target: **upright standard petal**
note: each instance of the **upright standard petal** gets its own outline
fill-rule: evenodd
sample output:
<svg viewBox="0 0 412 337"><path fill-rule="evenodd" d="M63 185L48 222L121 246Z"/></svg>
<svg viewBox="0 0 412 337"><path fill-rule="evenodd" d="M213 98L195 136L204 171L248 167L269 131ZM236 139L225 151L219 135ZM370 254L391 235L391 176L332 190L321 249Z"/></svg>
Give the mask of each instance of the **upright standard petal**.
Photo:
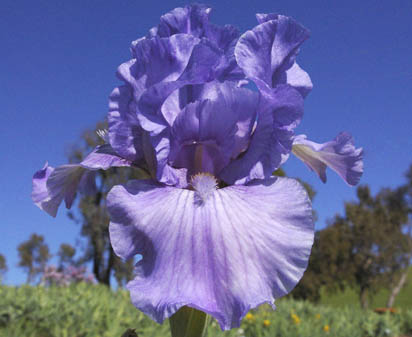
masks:
<svg viewBox="0 0 412 337"><path fill-rule="evenodd" d="M263 303L270 303L291 291L302 276L307 264L313 240L314 231L310 201L305 191L298 182L287 178L273 178L248 186L233 186L212 191L201 203L196 202L196 191L166 187L150 181L134 181L125 186L115 186L108 196L108 209L111 216L110 233L112 246L119 257L128 258L141 253L143 257L136 266L136 277L128 285L134 305L155 320L161 322L172 315L181 307L186 305L208 313L217 319L222 329L228 329L239 326L241 320L249 310Z"/></svg>
<svg viewBox="0 0 412 337"><path fill-rule="evenodd" d="M142 129L137 118L136 111L136 104L133 100L133 94L132 89L129 85L125 85L115 88L112 92L109 99L108 126L109 126L109 142L113 149L123 158L131 162L138 162L143 158L144 154L142 144Z"/></svg>
<svg viewBox="0 0 412 337"><path fill-rule="evenodd" d="M219 175L227 184L244 184L255 179L264 179L269 178L276 169L287 159L292 148L292 144L294 133L294 129L299 123L303 114L303 98L295 89L288 85L281 85L270 91L270 95L266 96L262 95L258 113L257 123L249 145L246 151L240 156L229 164Z"/></svg>
<svg viewBox="0 0 412 337"><path fill-rule="evenodd" d="M203 39L195 45L184 70L177 80L169 81L163 81L147 89L142 95L139 101L138 107L140 112L138 115L142 125L146 130L152 132L150 129L153 128L150 122L151 120L161 126L164 125L164 121L158 114L160 108L170 94L186 85L192 84L200 84L214 80L223 72L227 65L222 51L214 46L210 41Z"/></svg>
<svg viewBox="0 0 412 337"><path fill-rule="evenodd" d="M181 8L177 8L162 16L160 20L160 24L156 27L150 30L149 37L169 37L178 34L188 34L200 38L206 38L226 53L229 59L230 59L231 50L239 36L239 33L237 28L231 25L220 26L209 23L209 17L212 9L202 4L192 4Z"/></svg>
<svg viewBox="0 0 412 337"><path fill-rule="evenodd" d="M167 38L162 38L156 37L149 39L140 39L137 43L132 45L132 49L133 59L120 65L117 72L118 77L133 88L133 93L135 100L138 100L143 91L151 86L163 81L175 81L183 72L189 60L193 48L200 40L188 34L178 34Z"/></svg>
<svg viewBox="0 0 412 337"><path fill-rule="evenodd" d="M235 49L235 53L236 59L240 67L248 78L254 81L261 91L266 91L280 84L290 84L304 96L311 90L312 84L308 75L295 62L296 55L300 46L309 36L309 32L302 26L290 18L280 15L267 15L259 14L258 19L261 23L251 30L246 32L240 37Z"/></svg>
<svg viewBox="0 0 412 337"><path fill-rule="evenodd" d="M150 30L149 36L169 37L170 36L181 33L189 34L198 37L203 37L205 30L209 23L209 15L212 9L202 4L193 4L183 7L176 8L162 16L160 19L160 24L156 27Z"/></svg>
<svg viewBox="0 0 412 337"><path fill-rule="evenodd" d="M234 158L247 147L250 140L252 128L255 121L258 102L258 96L251 91L237 87L234 83L227 82L223 83L213 82L203 86L203 90L198 90L195 102L186 105L173 121L171 132L171 152L168 161L175 167L188 167L188 174L192 175L199 172L207 172L216 175ZM178 97L175 97L174 109L179 109ZM167 107L171 108L171 102L168 102Z"/></svg>
<svg viewBox="0 0 412 337"><path fill-rule="evenodd" d="M358 183L363 172L363 148L355 148L353 139L349 133L342 132L332 141L320 144L307 140L305 135L299 135L294 139L292 152L308 166L311 170L315 171L323 182L326 183L326 167L328 166L333 170L348 184L353 186Z"/></svg>

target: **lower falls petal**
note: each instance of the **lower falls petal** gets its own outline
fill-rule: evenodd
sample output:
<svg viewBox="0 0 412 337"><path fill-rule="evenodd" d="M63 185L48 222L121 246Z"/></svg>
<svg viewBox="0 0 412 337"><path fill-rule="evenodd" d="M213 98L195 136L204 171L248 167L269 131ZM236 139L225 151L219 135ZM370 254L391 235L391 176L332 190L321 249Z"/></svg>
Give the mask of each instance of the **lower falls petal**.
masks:
<svg viewBox="0 0 412 337"><path fill-rule="evenodd" d="M202 203L196 203L196 191L169 187L150 181L133 181L126 185L114 187L108 196L108 207L111 218L110 230L111 242L115 252L122 258L128 258L141 253L143 257L136 266L136 276L128 285L134 305L155 320L161 322L172 315L181 307L186 305L205 312L215 317L223 330L239 326L241 320L249 310L263 303L273 304L274 300L290 292L300 279L307 265L313 240L314 230L311 204L305 191L297 181L287 178L271 178L246 186L232 186L216 190Z"/></svg>

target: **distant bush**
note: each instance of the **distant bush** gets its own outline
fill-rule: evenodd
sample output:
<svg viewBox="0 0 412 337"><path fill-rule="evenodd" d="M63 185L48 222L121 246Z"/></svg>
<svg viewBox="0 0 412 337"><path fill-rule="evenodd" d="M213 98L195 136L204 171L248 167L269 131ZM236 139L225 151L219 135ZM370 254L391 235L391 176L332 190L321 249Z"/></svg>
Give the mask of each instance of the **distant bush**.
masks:
<svg viewBox="0 0 412 337"><path fill-rule="evenodd" d="M82 267L68 266L66 269L60 270L54 266L46 266L44 270L43 275L41 281L41 285L49 285L66 286L73 283L83 282L90 283L94 283L95 281L93 274L88 273L86 267Z"/></svg>
<svg viewBox="0 0 412 337"><path fill-rule="evenodd" d="M134 308L130 301L128 293L123 290L113 291L102 285L79 282L64 287L51 285L47 287L39 286L35 287L29 286L14 287L0 286L0 337L120 337L129 328L135 329L140 337L169 337L168 324L158 325ZM264 306L258 310L250 312L244 319L240 328L221 333L216 321L212 321L208 331L208 337L315 337L319 336L348 337L398 337L402 335L412 336L412 310L404 310L394 314L387 313L380 315L371 311L365 312L353 307L335 308L286 299L278 300L276 312Z"/></svg>

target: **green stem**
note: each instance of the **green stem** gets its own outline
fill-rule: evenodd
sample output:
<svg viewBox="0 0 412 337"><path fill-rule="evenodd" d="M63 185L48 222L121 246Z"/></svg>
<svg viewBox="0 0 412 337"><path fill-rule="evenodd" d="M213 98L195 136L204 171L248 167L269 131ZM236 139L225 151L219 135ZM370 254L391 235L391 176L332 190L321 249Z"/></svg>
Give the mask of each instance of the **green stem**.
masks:
<svg viewBox="0 0 412 337"><path fill-rule="evenodd" d="M170 324L171 334L172 337L204 337L206 333L208 322L208 315L198 310L185 306L177 311L169 320Z"/></svg>

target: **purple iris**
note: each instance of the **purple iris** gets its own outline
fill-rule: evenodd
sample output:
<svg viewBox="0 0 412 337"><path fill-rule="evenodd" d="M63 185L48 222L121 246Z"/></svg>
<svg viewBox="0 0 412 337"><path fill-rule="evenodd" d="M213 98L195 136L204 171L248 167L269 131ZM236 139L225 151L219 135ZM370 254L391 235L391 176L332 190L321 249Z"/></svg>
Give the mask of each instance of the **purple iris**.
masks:
<svg viewBox="0 0 412 337"><path fill-rule="evenodd" d="M293 153L301 159L325 181L325 166L332 167L349 185L357 184L362 173L362 150L354 148L350 135L340 134L332 143L316 144L293 132L302 119L304 97L311 91L312 84L308 74L297 65L296 58L300 46L310 35L305 28L290 18L274 14L257 14L258 25L241 36L233 26L216 26L209 22L210 8L198 4L175 9L161 17L160 24L131 45L132 59L119 66L117 74L124 84L113 90L110 98L106 144L97 148L81 163L53 168L46 166L33 176L33 201L53 216L64 198L67 207L71 207L77 188L84 192L93 190L93 172L115 166L134 166L146 170L153 179L131 181L124 186L115 186L108 195L107 203L111 219L110 228L111 243L116 254L127 260L140 253L143 257L136 265L135 278L128 285L134 305L159 323L183 306L193 307L215 317L223 330L237 327L248 310L264 303L274 304L274 300L290 292L300 279L307 265L314 234L311 204L306 192L294 179L273 177L272 173ZM249 90L248 81L254 82L258 90Z"/></svg>

